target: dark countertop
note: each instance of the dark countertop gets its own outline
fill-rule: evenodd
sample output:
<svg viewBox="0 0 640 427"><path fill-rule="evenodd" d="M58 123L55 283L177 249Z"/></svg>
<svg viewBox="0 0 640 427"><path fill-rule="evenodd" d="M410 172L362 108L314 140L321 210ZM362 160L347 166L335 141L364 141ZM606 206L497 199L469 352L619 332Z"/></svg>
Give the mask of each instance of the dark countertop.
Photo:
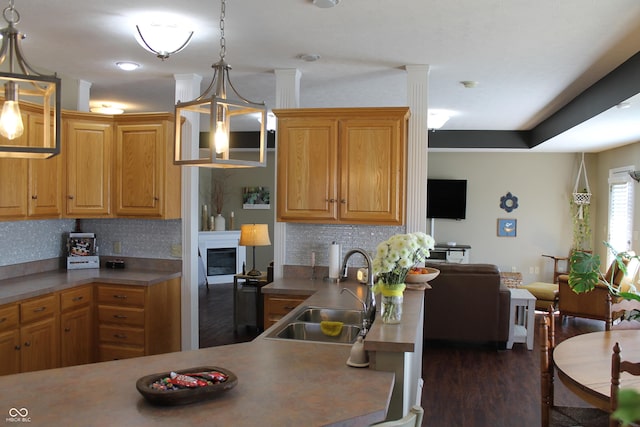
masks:
<svg viewBox="0 0 640 427"><path fill-rule="evenodd" d="M95 282L130 285L147 286L181 276L180 271L157 271L137 269L102 269L60 270L50 271L7 279L0 280L0 305L5 304L70 288L80 285Z"/></svg>

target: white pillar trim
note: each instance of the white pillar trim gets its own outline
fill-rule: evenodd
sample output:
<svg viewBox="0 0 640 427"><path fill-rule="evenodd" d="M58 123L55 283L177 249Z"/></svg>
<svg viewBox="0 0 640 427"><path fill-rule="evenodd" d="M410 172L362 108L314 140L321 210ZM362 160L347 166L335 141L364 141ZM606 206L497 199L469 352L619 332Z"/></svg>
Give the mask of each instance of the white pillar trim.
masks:
<svg viewBox="0 0 640 427"><path fill-rule="evenodd" d="M429 65L406 65L407 77L407 102L411 111L411 116L409 120L407 156L406 228L406 232L413 232L418 231L427 232L426 205L427 166L428 148L428 130L427 126L428 108L428 83Z"/></svg>

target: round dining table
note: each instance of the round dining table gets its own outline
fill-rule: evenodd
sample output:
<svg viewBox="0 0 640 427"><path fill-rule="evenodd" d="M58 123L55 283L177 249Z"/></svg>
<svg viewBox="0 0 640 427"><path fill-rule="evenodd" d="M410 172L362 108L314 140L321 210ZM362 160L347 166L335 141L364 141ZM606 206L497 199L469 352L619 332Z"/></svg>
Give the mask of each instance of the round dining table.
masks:
<svg viewBox="0 0 640 427"><path fill-rule="evenodd" d="M627 360L633 362L640 362L640 330L614 330L582 334L564 340L555 347L553 357L558 376L566 387L581 398L592 405L605 411L610 411L611 365L614 343L619 343L621 350L621 360ZM631 375L625 372L621 374L620 388L632 388L640 392L640 377Z"/></svg>

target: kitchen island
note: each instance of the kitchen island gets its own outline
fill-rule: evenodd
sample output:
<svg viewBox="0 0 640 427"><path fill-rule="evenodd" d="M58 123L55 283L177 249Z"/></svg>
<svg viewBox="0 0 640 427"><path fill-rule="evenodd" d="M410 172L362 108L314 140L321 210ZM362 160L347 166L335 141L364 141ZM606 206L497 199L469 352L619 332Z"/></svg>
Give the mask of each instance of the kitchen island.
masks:
<svg viewBox="0 0 640 427"><path fill-rule="evenodd" d="M352 368L346 365L352 346L268 338L269 330L251 342L196 350L177 352L4 376L0 376L0 410L8 420L13 415L26 413L31 425L72 425L95 426L130 425L138 426L187 424L221 426L273 426L302 425L365 426L385 419L394 399L398 399L396 382L403 383L409 375L383 369L389 352L405 357L411 351L421 352L421 342L415 342L421 331L423 292L406 294L403 323L399 325L383 325L377 320L364 343L372 358L370 369ZM238 385L212 399L184 406L161 407L149 404L135 388L136 379L146 375L203 366L217 366L231 371L238 376ZM304 284L310 288L297 291L310 297L302 304L341 308L360 308L360 303L350 296L338 292L343 285L361 293L362 286L352 282L340 285L317 282ZM296 279L285 279L266 286L264 292L296 292ZM280 321L289 321L287 316Z"/></svg>

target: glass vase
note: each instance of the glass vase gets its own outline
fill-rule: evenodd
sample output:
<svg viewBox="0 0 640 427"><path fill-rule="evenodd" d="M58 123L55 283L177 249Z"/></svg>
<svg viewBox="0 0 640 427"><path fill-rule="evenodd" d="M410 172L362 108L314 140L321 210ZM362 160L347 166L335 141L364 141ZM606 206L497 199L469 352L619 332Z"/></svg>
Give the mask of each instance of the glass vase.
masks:
<svg viewBox="0 0 640 427"><path fill-rule="evenodd" d="M395 296L385 296L384 293L381 297L381 314L382 322L386 324L397 324L401 322L402 315L403 295Z"/></svg>

